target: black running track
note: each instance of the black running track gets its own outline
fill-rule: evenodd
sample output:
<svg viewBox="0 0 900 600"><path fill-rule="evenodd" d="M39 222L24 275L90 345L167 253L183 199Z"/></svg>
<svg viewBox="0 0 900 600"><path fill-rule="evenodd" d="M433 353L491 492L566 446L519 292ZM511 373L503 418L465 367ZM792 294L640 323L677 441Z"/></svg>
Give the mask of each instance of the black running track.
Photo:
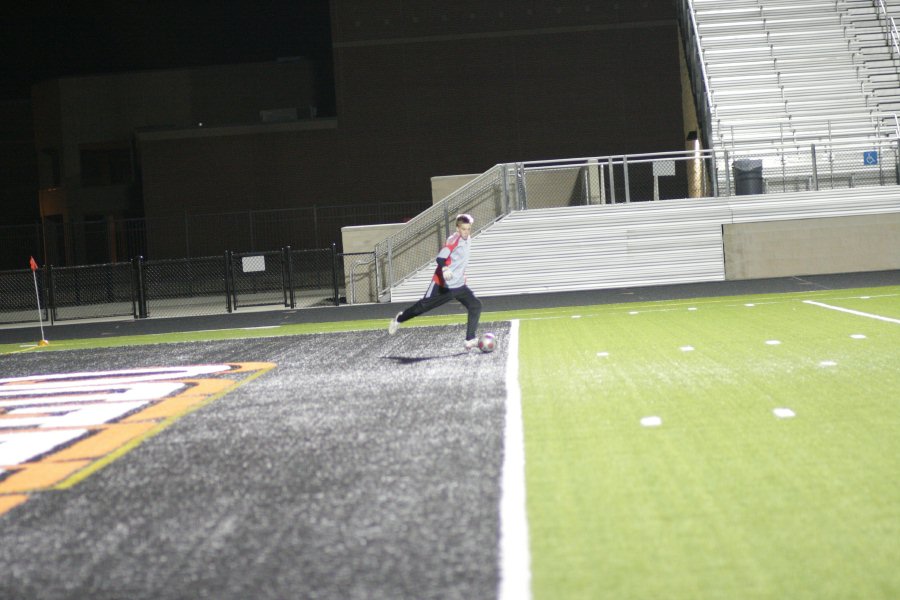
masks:
<svg viewBox="0 0 900 600"><path fill-rule="evenodd" d="M486 323L483 328L496 331L501 342L493 355L462 351L462 325L403 329L391 338L384 330L0 356L0 378L146 367L231 363L268 362L276 366L187 415L70 488L38 491L22 504L0 516L0 599L218 599L493 598L498 586L499 491L504 415L505 323ZM770 293L900 284L900 271L875 273L484 299L486 311L758 293ZM53 326L51 339L57 339L346 319L388 318L400 308L389 305L263 312L207 318ZM0 329L0 342L35 341L33 330Z"/></svg>
<svg viewBox="0 0 900 600"><path fill-rule="evenodd" d="M499 488L504 412L504 350L488 354L463 352L460 326L403 329L394 337L378 331L18 355L3 357L5 377L142 367L256 361L274 362L275 368L189 414L70 489L41 491L0 518L0 599L100 599L491 598L498 584ZM508 324L490 324L502 339Z"/></svg>

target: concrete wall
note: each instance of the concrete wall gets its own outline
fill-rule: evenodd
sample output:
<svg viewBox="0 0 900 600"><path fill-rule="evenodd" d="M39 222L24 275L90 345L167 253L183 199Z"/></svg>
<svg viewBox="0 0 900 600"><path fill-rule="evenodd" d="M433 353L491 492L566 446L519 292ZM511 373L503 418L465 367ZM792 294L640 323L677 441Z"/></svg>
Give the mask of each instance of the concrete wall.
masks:
<svg viewBox="0 0 900 600"><path fill-rule="evenodd" d="M359 256L344 256L345 290L348 303L368 303L377 301L377 291L374 262L370 262L367 257ZM402 229L405 225L401 223L364 226L353 226L343 227L341 231L343 248L343 253L364 253L373 252L376 244Z"/></svg>
<svg viewBox="0 0 900 600"><path fill-rule="evenodd" d="M727 280L900 269L900 213L887 214L734 224L725 224L723 228Z"/></svg>
<svg viewBox="0 0 900 600"><path fill-rule="evenodd" d="M432 204L436 204L480 175L480 174L437 176L431 178L432 196Z"/></svg>

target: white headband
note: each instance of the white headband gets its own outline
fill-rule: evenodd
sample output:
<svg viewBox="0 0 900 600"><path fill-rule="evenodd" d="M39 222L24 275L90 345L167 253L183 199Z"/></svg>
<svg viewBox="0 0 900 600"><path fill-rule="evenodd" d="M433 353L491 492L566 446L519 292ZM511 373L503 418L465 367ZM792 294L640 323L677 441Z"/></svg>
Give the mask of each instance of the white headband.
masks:
<svg viewBox="0 0 900 600"><path fill-rule="evenodd" d="M456 220L464 219L468 224L474 224L474 218L469 214L465 213L461 213L456 216Z"/></svg>

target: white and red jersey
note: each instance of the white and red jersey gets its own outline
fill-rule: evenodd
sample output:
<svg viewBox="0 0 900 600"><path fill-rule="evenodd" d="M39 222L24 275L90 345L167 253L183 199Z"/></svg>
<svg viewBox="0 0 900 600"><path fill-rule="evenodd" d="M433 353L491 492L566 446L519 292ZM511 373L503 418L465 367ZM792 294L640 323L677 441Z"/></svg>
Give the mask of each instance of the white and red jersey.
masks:
<svg viewBox="0 0 900 600"><path fill-rule="evenodd" d="M438 265L432 279L433 282L443 287L454 288L459 288L465 285L465 271L468 263L471 238L464 239L457 231L450 236L437 256ZM444 281L443 270L445 266L452 272L453 276L449 282Z"/></svg>

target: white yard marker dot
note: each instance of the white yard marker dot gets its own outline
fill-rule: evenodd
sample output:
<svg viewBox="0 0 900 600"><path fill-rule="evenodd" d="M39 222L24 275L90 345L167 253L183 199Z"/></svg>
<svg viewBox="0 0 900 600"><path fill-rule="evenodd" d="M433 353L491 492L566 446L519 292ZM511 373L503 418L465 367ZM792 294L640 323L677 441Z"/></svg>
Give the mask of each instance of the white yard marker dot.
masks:
<svg viewBox="0 0 900 600"><path fill-rule="evenodd" d="M756 305L753 303L747 303L743 305L747 307L753 307Z"/></svg>
<svg viewBox="0 0 900 600"><path fill-rule="evenodd" d="M849 336L853 339L866 339L866 336L863 334L852 334Z"/></svg>
<svg viewBox="0 0 900 600"><path fill-rule="evenodd" d="M860 299L869 299L872 297L870 296L861 296Z"/></svg>
<svg viewBox="0 0 900 600"><path fill-rule="evenodd" d="M662 419L657 416L649 416L641 419L640 424L645 427L659 427L662 423Z"/></svg>
<svg viewBox="0 0 900 600"><path fill-rule="evenodd" d="M600 357L607 357L609 356L609 352L597 352L597 356Z"/></svg>
<svg viewBox="0 0 900 600"><path fill-rule="evenodd" d="M581 315L572 315L571 319L577 319L581 318Z"/></svg>
<svg viewBox="0 0 900 600"><path fill-rule="evenodd" d="M639 314L638 311L631 311L627 314L631 315L635 315Z"/></svg>
<svg viewBox="0 0 900 600"><path fill-rule="evenodd" d="M782 343L778 340L767 340L765 343L768 345L773 345L771 346L779 345Z"/></svg>
<svg viewBox="0 0 900 600"><path fill-rule="evenodd" d="M694 350L694 347L690 346L684 346L680 347L680 350L684 352L689 352Z"/></svg>
<svg viewBox="0 0 900 600"><path fill-rule="evenodd" d="M795 412L788 408L775 408L773 411L774 415L779 418L791 418L795 416Z"/></svg>
<svg viewBox="0 0 900 600"><path fill-rule="evenodd" d="M699 310L695 307L690 307L689 306L688 311L696 311Z"/></svg>
<svg viewBox="0 0 900 600"><path fill-rule="evenodd" d="M828 360L818 363L823 367L828 367L835 366L838 364L834 361Z"/></svg>

